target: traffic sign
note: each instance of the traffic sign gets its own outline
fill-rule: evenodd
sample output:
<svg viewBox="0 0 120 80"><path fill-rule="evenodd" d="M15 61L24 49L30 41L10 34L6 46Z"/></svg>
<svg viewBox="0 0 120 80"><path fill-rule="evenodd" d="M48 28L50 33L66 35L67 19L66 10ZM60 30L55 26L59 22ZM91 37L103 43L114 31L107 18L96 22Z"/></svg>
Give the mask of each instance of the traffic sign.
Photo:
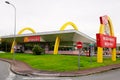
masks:
<svg viewBox="0 0 120 80"><path fill-rule="evenodd" d="M80 41L76 43L76 47L79 49L82 48L82 41L81 43Z"/></svg>

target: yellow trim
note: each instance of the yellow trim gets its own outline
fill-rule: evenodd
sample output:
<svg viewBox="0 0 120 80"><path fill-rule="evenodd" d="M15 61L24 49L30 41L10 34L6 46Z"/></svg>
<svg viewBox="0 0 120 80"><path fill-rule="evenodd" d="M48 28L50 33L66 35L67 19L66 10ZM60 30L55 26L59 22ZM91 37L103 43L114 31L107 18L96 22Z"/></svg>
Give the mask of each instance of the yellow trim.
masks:
<svg viewBox="0 0 120 80"><path fill-rule="evenodd" d="M54 47L54 54L58 54L58 49L60 41L60 37L58 36L57 35ZM60 29L60 30L64 30L68 25L70 25L76 30L78 30L77 26L72 22L68 22L64 24Z"/></svg>
<svg viewBox="0 0 120 80"><path fill-rule="evenodd" d="M22 34L24 31L28 30L32 32L32 33L36 33L32 28L28 27L21 29L18 33L18 35ZM14 53L14 47L16 43L16 41L13 41L11 49L11 53Z"/></svg>

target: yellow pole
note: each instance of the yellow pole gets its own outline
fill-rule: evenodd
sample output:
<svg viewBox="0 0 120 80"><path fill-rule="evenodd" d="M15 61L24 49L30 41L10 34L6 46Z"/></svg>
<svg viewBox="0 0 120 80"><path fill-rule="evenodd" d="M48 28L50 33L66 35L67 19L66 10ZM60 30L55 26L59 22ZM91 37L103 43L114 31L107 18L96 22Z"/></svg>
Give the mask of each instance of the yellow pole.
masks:
<svg viewBox="0 0 120 80"><path fill-rule="evenodd" d="M97 52L97 61L98 63L102 63L103 61L103 48L99 47L96 49L98 49Z"/></svg>
<svg viewBox="0 0 120 80"><path fill-rule="evenodd" d="M97 47L98 51L97 49L97 61L98 63L102 63L103 61L103 48L101 47ZM102 24L101 23L99 33L103 34L104 32L104 25Z"/></svg>
<svg viewBox="0 0 120 80"><path fill-rule="evenodd" d="M113 48L112 51L112 61L116 61L116 48Z"/></svg>
<svg viewBox="0 0 120 80"><path fill-rule="evenodd" d="M11 53L14 53L15 42L16 44L15 39L12 44L11 51Z"/></svg>
<svg viewBox="0 0 120 80"><path fill-rule="evenodd" d="M114 31L112 22L110 18L108 17L110 27L111 31L110 29L111 36L114 36ZM112 51L112 58L111 56L112 61L116 61L116 48L113 48Z"/></svg>
<svg viewBox="0 0 120 80"><path fill-rule="evenodd" d="M58 49L60 41L60 39L61 38L57 37L55 43L54 50L54 54L58 54Z"/></svg>

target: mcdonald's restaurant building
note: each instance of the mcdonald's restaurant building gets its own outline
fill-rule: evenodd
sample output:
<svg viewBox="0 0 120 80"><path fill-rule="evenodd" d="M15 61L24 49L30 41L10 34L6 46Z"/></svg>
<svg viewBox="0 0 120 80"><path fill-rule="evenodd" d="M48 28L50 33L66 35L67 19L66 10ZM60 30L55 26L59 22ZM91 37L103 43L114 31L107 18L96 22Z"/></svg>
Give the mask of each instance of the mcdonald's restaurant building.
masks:
<svg viewBox="0 0 120 80"><path fill-rule="evenodd" d="M71 29L73 30L67 30L55 31L43 32L35 33L25 34L15 35L17 36L12 35L4 36L1 37L1 45L0 49L3 51L5 51L10 52L12 44L13 40L14 42L14 36L15 38L17 44L15 45L16 49L16 52L28 53L32 53L32 49L35 44L37 44L45 50L45 53L49 54L53 54L55 51L55 49L57 38L59 38L59 42L57 46L58 46L58 52L56 53L61 54L78 54L78 50L76 48L76 42L81 41L83 45L83 48L81 48L85 51L87 51L89 47L89 44L92 43L94 44L95 43L95 39L94 39L83 33L77 30Z"/></svg>

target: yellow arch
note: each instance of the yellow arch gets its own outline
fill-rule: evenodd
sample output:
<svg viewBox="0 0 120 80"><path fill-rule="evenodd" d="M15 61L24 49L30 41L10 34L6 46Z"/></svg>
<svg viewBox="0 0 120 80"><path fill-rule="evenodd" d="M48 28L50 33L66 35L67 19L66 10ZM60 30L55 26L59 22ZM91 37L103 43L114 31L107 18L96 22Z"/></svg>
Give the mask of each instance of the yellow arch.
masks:
<svg viewBox="0 0 120 80"><path fill-rule="evenodd" d="M54 54L58 54L58 49L60 41L60 37L58 36L57 35L54 47ZM77 26L72 22L68 22L64 24L60 29L60 30L64 30L68 25L70 25L76 30L78 30Z"/></svg>
<svg viewBox="0 0 120 80"><path fill-rule="evenodd" d="M68 22L64 24L60 29L61 30L65 30L65 28L69 25L70 25L76 30L78 30L77 26L72 22Z"/></svg>
<svg viewBox="0 0 120 80"><path fill-rule="evenodd" d="M33 28L28 27L21 29L18 33L18 35L22 34L24 31L28 30L32 32L32 33L36 33L35 30L31 29ZM14 53L14 47L16 43L15 39L12 44L11 51L11 53Z"/></svg>
<svg viewBox="0 0 120 80"><path fill-rule="evenodd" d="M109 25L110 29L111 36L114 36L114 31L112 22L110 18L111 17L108 17L108 21L110 26Z"/></svg>
<svg viewBox="0 0 120 80"><path fill-rule="evenodd" d="M102 63L103 61L103 48L102 47L98 47L97 54L97 62ZM109 16L107 16L108 21L110 30L110 35L113 36L114 36L114 31L112 22ZM112 61L116 61L116 48L113 48L112 51ZM104 34L104 24L100 24L100 26L99 33Z"/></svg>
<svg viewBox="0 0 120 80"><path fill-rule="evenodd" d="M32 33L36 33L32 28L28 27L24 28L18 32L18 34L22 34L24 31L28 30L32 32Z"/></svg>

